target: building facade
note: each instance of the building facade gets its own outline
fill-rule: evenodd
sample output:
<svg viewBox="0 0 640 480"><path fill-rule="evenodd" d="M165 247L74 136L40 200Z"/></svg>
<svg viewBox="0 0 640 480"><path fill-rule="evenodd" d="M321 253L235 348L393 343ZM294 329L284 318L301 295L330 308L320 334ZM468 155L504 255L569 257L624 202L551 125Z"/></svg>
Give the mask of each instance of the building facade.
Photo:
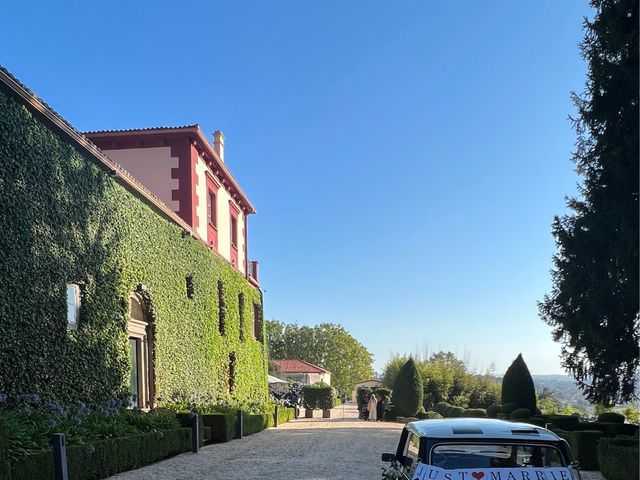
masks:
<svg viewBox="0 0 640 480"><path fill-rule="evenodd" d="M222 162L222 134L218 151L206 140L197 126L82 135L10 74L0 68L0 187L3 197L0 220L0 392L14 395L31 393L68 402L80 400L95 403L128 395L141 407L179 401L265 401L267 397L267 371L262 296L257 284L257 265L248 261L247 216L256 211Z"/></svg>
<svg viewBox="0 0 640 480"><path fill-rule="evenodd" d="M305 361L294 359L284 359L280 360L270 360L280 370L279 376L290 381L309 385L322 382L331 385L331 374L328 370Z"/></svg>

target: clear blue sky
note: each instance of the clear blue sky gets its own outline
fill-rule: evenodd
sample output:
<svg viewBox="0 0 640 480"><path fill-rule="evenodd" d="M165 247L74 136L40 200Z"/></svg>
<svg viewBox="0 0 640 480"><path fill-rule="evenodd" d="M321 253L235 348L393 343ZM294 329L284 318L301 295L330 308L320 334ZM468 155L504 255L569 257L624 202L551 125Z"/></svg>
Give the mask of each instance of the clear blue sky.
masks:
<svg viewBox="0 0 640 480"><path fill-rule="evenodd" d="M550 287L549 272L554 245L550 230L553 215L565 211L563 196L574 193L577 177L569 160L576 137L567 118L573 111L569 91L583 89L586 69L576 47L582 36L582 18L590 13L586 1L490 1L482 2L408 1L168 2L6 2L0 22L0 62L81 131L199 123L207 133L219 129L225 132L227 163L259 211L250 221L250 257L260 261L267 317L304 324L340 322L375 354L375 367L380 370L390 353L447 349L466 356L478 369L494 362L501 373L521 351L533 374L561 373L558 346L551 341L549 328L538 319L536 303Z"/></svg>

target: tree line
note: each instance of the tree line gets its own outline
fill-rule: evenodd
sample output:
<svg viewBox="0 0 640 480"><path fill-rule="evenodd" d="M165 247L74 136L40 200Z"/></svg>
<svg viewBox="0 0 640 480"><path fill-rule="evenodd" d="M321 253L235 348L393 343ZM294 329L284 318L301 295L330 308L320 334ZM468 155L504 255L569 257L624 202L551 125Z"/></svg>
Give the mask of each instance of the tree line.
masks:
<svg viewBox="0 0 640 480"><path fill-rule="evenodd" d="M350 394L356 383L374 378L373 361L373 355L341 325L326 322L316 326L301 326L297 324L287 324L274 320L266 321L267 327L267 337L270 359L299 359L321 367L331 372L331 385L342 394Z"/></svg>

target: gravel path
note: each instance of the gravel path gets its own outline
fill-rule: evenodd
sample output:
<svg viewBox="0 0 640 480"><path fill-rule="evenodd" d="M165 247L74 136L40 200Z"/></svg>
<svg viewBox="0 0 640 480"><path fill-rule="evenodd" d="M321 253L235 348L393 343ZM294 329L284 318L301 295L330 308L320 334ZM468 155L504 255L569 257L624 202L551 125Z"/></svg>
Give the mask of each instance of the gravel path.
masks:
<svg viewBox="0 0 640 480"><path fill-rule="evenodd" d="M135 470L123 473L109 478L123 480L182 480L215 479L236 480L259 479L296 480L332 480L346 478L357 480L380 480L381 468L384 464L380 459L381 452L395 452L402 424L358 421L355 407L348 405L332 409L332 419L301 419L235 441L203 447L198 454L187 453Z"/></svg>
<svg viewBox="0 0 640 480"><path fill-rule="evenodd" d="M403 426L397 423L375 422L366 422L357 419L357 412L353 404L332 409L332 419L315 418L294 420L276 429L272 428L239 440L203 447L198 454L187 453L135 470L109 477L113 480L201 480L222 479L229 480L266 479L289 480L331 480L348 478L352 480L379 480L383 463L380 459L381 452L394 452ZM599 472L582 472L582 480L604 480Z"/></svg>

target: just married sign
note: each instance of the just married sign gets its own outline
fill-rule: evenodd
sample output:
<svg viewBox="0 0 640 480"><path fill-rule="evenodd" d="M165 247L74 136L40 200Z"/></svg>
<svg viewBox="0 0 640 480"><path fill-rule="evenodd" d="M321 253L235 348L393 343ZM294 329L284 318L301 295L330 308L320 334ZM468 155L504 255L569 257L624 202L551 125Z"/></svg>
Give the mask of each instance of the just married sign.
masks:
<svg viewBox="0 0 640 480"><path fill-rule="evenodd" d="M497 468L463 469L448 470L419 463L411 480L572 480L576 477L572 476L570 469L563 467L537 468Z"/></svg>

